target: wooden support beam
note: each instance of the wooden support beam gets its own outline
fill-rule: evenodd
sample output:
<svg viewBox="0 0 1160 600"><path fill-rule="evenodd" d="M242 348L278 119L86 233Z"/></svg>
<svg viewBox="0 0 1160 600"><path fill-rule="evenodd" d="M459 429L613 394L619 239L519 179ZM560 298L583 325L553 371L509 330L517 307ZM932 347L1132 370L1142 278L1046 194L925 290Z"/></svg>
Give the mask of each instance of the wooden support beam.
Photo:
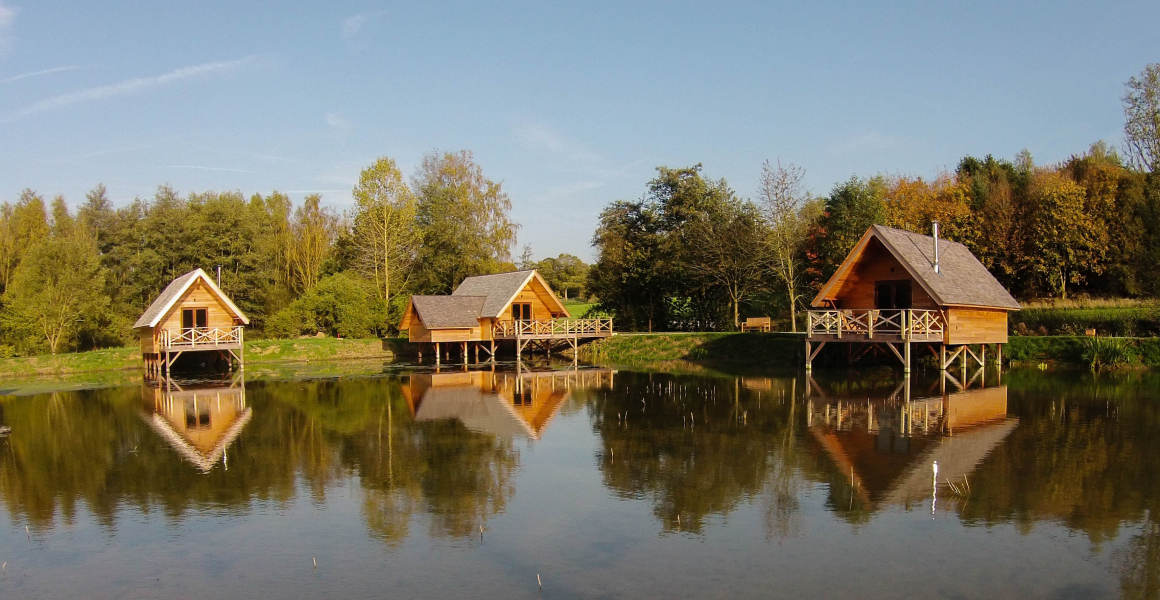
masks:
<svg viewBox="0 0 1160 600"><path fill-rule="evenodd" d="M436 367L439 367L441 362L440 347L440 342L434 342L435 359L435 363Z"/></svg>

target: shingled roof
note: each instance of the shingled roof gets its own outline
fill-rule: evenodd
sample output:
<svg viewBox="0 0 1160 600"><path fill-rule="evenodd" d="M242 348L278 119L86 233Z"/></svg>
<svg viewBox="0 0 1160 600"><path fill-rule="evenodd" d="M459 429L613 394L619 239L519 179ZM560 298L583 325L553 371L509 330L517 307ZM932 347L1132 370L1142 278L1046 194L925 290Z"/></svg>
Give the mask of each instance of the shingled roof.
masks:
<svg viewBox="0 0 1160 600"><path fill-rule="evenodd" d="M244 324L248 324L249 320L202 269L198 268L174 279L151 304L136 322L132 328L155 327L173 306L198 279L202 280L207 286L233 313Z"/></svg>
<svg viewBox="0 0 1160 600"><path fill-rule="evenodd" d="M871 238L877 238L940 306L976 306L1019 310L1021 306L974 255L963 244L940 238L939 273L934 270L934 239L929 236L873 224L846 260L814 300L814 305L818 306L832 290L830 289L844 271L854 267L849 258L860 253Z"/></svg>
<svg viewBox="0 0 1160 600"><path fill-rule="evenodd" d="M430 329L440 329L471 328L479 326L479 319L486 300L485 296L451 295L438 295L436 296L412 296L411 300L414 308L425 326Z"/></svg>
<svg viewBox="0 0 1160 600"><path fill-rule="evenodd" d="M468 277L453 291L453 296L481 296L487 298L479 316L494 318L499 317L511 300L526 284L533 275L534 271L516 271L499 274Z"/></svg>
<svg viewBox="0 0 1160 600"><path fill-rule="evenodd" d="M540 277L535 270L525 270L498 274L468 277L453 291L453 296L482 296L486 299L479 316L485 318L499 318L512 301L533 277ZM555 299L561 310L567 315L566 309ZM546 283L541 279L544 288L550 290Z"/></svg>

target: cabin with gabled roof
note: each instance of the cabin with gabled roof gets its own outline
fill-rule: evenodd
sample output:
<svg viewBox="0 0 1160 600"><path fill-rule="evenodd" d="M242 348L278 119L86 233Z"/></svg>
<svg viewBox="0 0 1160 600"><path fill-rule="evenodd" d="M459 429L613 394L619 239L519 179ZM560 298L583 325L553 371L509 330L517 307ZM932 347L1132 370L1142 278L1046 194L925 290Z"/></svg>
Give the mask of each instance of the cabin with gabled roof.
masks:
<svg viewBox="0 0 1160 600"><path fill-rule="evenodd" d="M153 376L169 372L174 362L184 354L192 352L208 352L216 355L208 358L225 360L236 359L240 369L243 364L243 327L249 323L249 319L202 269L198 268L174 279L149 306L133 326L138 332L147 372Z"/></svg>
<svg viewBox="0 0 1160 600"><path fill-rule="evenodd" d="M609 337L612 333L612 319L573 319L567 309L541 275L535 269L498 274L468 277L449 295L411 296L399 328L407 332L409 341L420 345L420 360L424 345L432 346L438 364L443 358L443 351L458 345L462 350L462 358L466 363L469 344L474 345L477 362L481 349L493 359L497 342L512 341L518 357L533 342L550 353L555 344L562 343L575 350L582 339Z"/></svg>
<svg viewBox="0 0 1160 600"><path fill-rule="evenodd" d="M931 236L877 225L871 226L814 299L808 315L806 346L806 369L812 369L812 361L823 346L833 342L863 344L864 350L884 345L902 362L906 373L910 370L912 344L918 344L934 353L944 371L958 358L965 368L968 356L983 365L987 345L996 345L999 358L1007 338L1008 312L1020 309L1020 305L964 245L947 240L939 240L936 222Z"/></svg>

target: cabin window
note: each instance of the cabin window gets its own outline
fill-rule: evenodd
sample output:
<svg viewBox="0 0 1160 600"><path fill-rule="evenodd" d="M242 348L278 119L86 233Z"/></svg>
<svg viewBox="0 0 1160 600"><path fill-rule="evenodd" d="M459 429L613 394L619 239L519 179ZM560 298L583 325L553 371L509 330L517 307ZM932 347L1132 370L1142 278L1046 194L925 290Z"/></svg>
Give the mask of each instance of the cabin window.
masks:
<svg viewBox="0 0 1160 600"><path fill-rule="evenodd" d="M196 308L194 309L183 309L182 314L182 328L186 330L196 328L203 329L208 327L208 318L207 309L203 308Z"/></svg>
<svg viewBox="0 0 1160 600"><path fill-rule="evenodd" d="M513 320L532 320L532 307L530 303L514 303L512 306L512 316Z"/></svg>
<svg viewBox="0 0 1160 600"><path fill-rule="evenodd" d="M875 284L875 308L887 310L892 309L912 309L912 290L911 281L907 280L900 281L880 281Z"/></svg>

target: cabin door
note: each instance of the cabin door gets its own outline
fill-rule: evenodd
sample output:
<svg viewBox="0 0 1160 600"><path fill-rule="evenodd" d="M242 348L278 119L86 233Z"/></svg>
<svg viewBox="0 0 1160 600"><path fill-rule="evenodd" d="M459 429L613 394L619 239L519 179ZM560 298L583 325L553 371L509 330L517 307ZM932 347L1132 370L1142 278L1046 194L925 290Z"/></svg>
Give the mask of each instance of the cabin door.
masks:
<svg viewBox="0 0 1160 600"><path fill-rule="evenodd" d="M532 319L532 307L530 303L514 303L512 306L512 319L518 321L522 320L525 321Z"/></svg>
<svg viewBox="0 0 1160 600"><path fill-rule="evenodd" d="M875 290L875 308L882 310L901 309L910 309L912 305L912 293L911 280L901 281L881 281L876 283Z"/></svg>
<svg viewBox="0 0 1160 600"><path fill-rule="evenodd" d="M200 329L204 329L208 327L207 309L203 308L195 309L183 309L182 314L182 330L188 330L196 328Z"/></svg>

